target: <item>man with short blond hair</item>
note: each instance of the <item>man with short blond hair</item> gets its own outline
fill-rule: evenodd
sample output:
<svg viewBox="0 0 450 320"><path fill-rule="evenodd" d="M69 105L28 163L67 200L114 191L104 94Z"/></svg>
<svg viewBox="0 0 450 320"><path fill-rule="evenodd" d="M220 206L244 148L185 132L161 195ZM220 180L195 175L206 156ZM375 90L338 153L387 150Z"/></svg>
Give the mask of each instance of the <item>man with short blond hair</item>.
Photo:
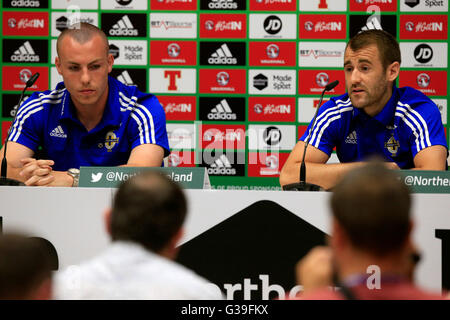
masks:
<svg viewBox="0 0 450 320"><path fill-rule="evenodd" d="M59 83L55 90L35 93L20 106L10 134L7 152L8 168L8 177L22 181L27 185L48 186L77 186L80 166L161 166L164 157L169 154L169 150L164 110L154 95L142 93L134 86L127 86L108 75L112 70L114 59L110 53L106 35L95 26L85 23L79 23L76 27L64 30L57 39L58 55L55 60L57 71L63 78L64 82ZM43 159L33 159L34 155L42 147Z"/></svg>

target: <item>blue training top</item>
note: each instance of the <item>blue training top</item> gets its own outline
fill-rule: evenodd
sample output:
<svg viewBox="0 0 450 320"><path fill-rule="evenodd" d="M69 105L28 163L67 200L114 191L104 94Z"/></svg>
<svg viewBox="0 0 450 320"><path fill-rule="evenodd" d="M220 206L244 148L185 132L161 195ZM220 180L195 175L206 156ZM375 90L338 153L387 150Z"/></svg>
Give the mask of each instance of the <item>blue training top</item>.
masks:
<svg viewBox="0 0 450 320"><path fill-rule="evenodd" d="M154 95L142 93L134 86L127 86L112 77L108 77L109 93L103 116L99 124L88 132L81 122L76 118L76 111L69 93L66 89L63 82L58 83L55 90L35 93L20 106L9 140L23 145L36 152L40 145L44 149L45 159L50 159L55 162L53 169L59 171L64 171L82 166L116 166L126 164L128 160L132 149L141 144L155 144L161 146L164 150L164 156L169 155L169 149L164 110Z"/></svg>
<svg viewBox="0 0 450 320"><path fill-rule="evenodd" d="M447 147L447 143L439 109L429 98L419 91L409 87L399 88L394 86L392 96L380 113L372 118L360 109L353 107L347 93L338 97L332 98L320 108L317 119L309 139L310 144L329 155L335 146L339 162L347 162L366 161L370 156L377 155L383 157L386 161L395 162L401 169L409 169L414 167L413 159L419 151L434 145L442 145ZM300 140L304 141L308 135L311 126L311 122L307 130Z"/></svg>

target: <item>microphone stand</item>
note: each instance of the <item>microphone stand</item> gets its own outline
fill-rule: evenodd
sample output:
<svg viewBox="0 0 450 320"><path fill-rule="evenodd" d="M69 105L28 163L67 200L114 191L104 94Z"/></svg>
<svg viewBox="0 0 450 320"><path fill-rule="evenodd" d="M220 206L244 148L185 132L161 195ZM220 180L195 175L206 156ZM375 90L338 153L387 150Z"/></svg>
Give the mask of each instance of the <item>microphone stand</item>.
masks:
<svg viewBox="0 0 450 320"><path fill-rule="evenodd" d="M22 92L20 97L19 102L15 108L14 107L15 112L13 120L11 125L8 131L4 146L4 150L3 157L1 164L1 168L0 185L7 186L24 186L24 183L15 179L7 178L7 162L6 155L7 147L11 132L18 113L18 111L23 99L23 97L27 89L33 85L38 78L40 74L36 73L27 81L25 86Z"/></svg>
<svg viewBox="0 0 450 320"><path fill-rule="evenodd" d="M306 182L306 168L305 159L308 143L309 145L309 140L316 121L319 109L320 109L325 92L329 91L338 85L339 81L337 80L333 82L326 85L321 95L318 106L314 115L312 121L308 134L307 138L305 140L305 145L299 172L299 182L288 184L283 186L282 189L285 191L321 191L324 189L317 185Z"/></svg>

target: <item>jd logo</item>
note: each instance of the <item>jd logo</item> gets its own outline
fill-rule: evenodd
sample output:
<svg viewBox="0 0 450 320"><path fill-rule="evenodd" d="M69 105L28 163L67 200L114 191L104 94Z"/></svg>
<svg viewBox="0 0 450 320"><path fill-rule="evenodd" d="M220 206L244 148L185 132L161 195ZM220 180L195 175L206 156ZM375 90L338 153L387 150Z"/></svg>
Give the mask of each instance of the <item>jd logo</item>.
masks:
<svg viewBox="0 0 450 320"><path fill-rule="evenodd" d="M271 126L267 128L266 128L263 134L263 139L266 144L270 146L276 145L280 143L282 135L281 136L281 132L277 127Z"/></svg>
<svg viewBox="0 0 450 320"><path fill-rule="evenodd" d="M430 61L433 57L433 51L431 47L427 44L421 44L417 46L414 51L414 56L416 60L420 63L426 63Z"/></svg>
<svg viewBox="0 0 450 320"><path fill-rule="evenodd" d="M123 5L124 6L129 4L133 1L131 0L116 0L116 1L119 5Z"/></svg>
<svg viewBox="0 0 450 320"><path fill-rule="evenodd" d="M264 22L264 30L268 33L273 35L278 33L281 29L282 27L282 22L281 20L278 16L272 15L266 18Z"/></svg>

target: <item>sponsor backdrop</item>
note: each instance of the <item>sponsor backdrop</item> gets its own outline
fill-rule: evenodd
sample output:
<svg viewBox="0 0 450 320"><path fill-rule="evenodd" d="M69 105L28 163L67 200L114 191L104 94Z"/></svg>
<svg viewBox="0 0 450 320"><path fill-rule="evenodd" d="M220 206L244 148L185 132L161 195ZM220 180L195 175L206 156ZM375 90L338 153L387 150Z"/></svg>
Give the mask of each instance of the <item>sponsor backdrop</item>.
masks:
<svg viewBox="0 0 450 320"><path fill-rule="evenodd" d="M257 189L278 190L279 173L291 150L313 116L321 92L327 83L338 79L341 83L326 96L344 93L343 55L346 43L351 36L364 29L381 28L393 34L400 42L403 61L398 86L411 86L430 96L440 108L443 122L447 131L448 73L448 1L424 0L99 0L3 0L2 4L1 65L2 70L1 103L2 143L12 119L19 95L27 79L37 71L42 75L29 92L53 88L61 79L54 66L56 37L72 21L86 21L101 27L110 38L110 52L115 56L115 66L111 75L127 85L133 85L157 95L166 112L171 150L168 166L207 167L213 187L219 189Z"/></svg>

